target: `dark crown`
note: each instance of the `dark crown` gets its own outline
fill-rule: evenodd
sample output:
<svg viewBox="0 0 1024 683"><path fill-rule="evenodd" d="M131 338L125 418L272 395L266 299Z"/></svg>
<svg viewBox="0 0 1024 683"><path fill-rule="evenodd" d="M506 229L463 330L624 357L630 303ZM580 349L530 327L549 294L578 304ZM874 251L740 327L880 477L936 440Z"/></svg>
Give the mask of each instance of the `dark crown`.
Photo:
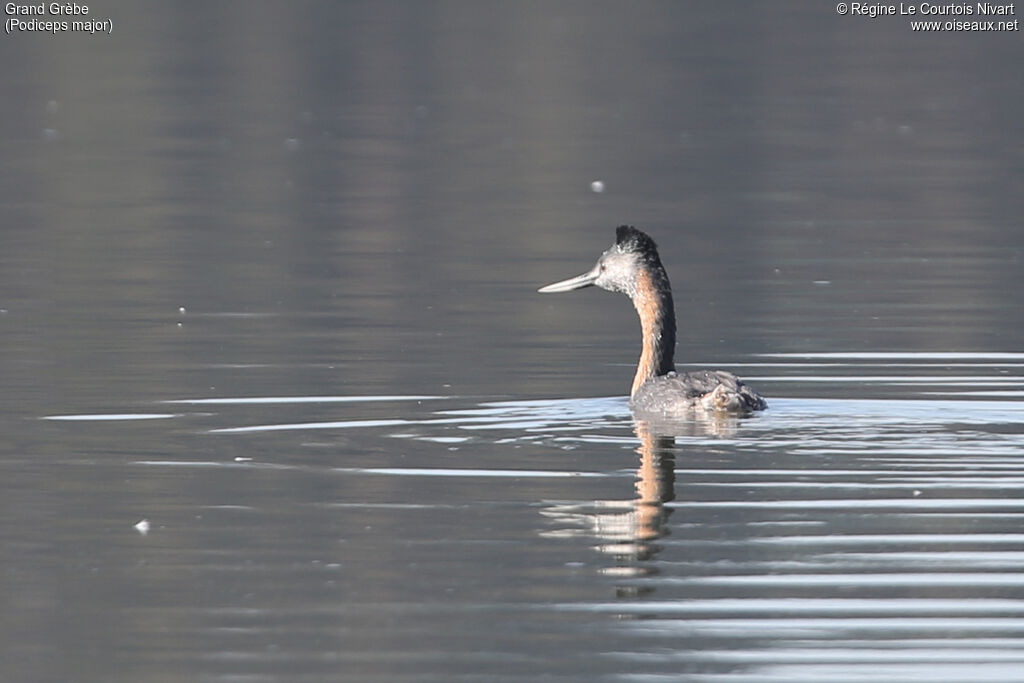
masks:
<svg viewBox="0 0 1024 683"><path fill-rule="evenodd" d="M616 230L616 247L623 252L634 252L656 261L660 261L655 242L645 233L632 226L626 225L621 225Z"/></svg>

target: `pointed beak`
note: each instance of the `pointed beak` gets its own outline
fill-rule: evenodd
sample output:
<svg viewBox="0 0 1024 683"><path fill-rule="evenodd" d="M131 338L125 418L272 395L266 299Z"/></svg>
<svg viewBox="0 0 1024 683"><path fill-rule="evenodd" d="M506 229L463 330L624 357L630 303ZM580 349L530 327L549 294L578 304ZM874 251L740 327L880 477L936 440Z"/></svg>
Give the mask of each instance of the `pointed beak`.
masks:
<svg viewBox="0 0 1024 683"><path fill-rule="evenodd" d="M565 292L588 287L594 285L600 273L599 266L596 265L591 271L572 278L551 284L538 289L538 293L554 293Z"/></svg>

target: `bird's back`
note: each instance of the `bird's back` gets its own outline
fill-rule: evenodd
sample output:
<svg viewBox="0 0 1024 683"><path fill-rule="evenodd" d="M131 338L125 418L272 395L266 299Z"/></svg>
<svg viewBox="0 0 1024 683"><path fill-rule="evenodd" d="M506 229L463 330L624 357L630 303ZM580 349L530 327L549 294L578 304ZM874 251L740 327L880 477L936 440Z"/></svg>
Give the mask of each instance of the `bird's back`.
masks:
<svg viewBox="0 0 1024 683"><path fill-rule="evenodd" d="M689 373L672 373L651 378L640 387L631 399L630 404L635 411L664 414L682 413L696 409L739 413L761 410L767 407L765 400L733 374L723 370L703 370Z"/></svg>

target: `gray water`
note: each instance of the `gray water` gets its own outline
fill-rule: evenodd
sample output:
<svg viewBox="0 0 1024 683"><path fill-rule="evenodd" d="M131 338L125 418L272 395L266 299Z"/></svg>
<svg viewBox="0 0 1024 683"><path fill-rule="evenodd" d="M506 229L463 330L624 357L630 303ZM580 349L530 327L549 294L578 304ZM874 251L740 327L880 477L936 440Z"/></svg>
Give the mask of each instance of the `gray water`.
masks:
<svg viewBox="0 0 1024 683"><path fill-rule="evenodd" d="M7 681L1024 681L1024 230L1024 97L1020 32L912 32L905 17L838 16L832 3L109 3L89 9L113 34L5 34L0 40L0 429L0 679ZM541 297L536 287L585 271L625 221L653 234L676 289L680 366L733 369L768 398L770 409L752 418L699 418L667 427L634 423L625 400L640 339L626 299L596 290Z"/></svg>

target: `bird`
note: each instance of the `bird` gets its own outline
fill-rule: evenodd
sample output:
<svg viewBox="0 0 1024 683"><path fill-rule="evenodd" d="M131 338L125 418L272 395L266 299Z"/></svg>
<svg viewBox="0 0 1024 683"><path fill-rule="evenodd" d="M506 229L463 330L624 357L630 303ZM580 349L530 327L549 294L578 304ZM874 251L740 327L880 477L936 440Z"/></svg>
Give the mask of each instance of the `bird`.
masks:
<svg viewBox="0 0 1024 683"><path fill-rule="evenodd" d="M744 414L767 409L766 400L733 374L723 370L704 370L682 373L676 371L674 361L676 338L676 321L671 286L654 241L649 235L629 224L617 227L614 244L600 256L591 270L578 276L542 287L537 291L541 293L566 292L593 286L627 295L631 300L639 317L642 331L642 349L630 393L630 407L635 414L667 417L682 416L698 411Z"/></svg>

